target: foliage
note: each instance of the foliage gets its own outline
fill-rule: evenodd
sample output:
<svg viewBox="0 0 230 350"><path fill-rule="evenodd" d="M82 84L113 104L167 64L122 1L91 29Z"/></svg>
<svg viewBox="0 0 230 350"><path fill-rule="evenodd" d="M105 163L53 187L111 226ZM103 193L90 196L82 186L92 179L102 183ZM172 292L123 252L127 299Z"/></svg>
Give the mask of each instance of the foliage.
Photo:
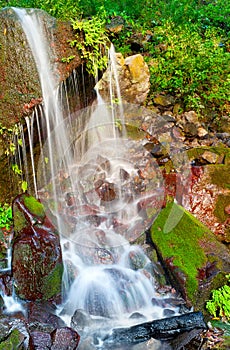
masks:
<svg viewBox="0 0 230 350"><path fill-rule="evenodd" d="M75 47L81 52L81 56L86 62L87 71L97 77L98 70L102 70L106 68L107 63L108 59L108 38L105 32L104 26L105 22L104 19L97 16L95 16L87 20L72 20L72 24L73 28L76 32L76 39L70 42L71 47Z"/></svg>
<svg viewBox="0 0 230 350"><path fill-rule="evenodd" d="M12 213L12 209L10 205L6 203L4 205L0 204L0 228L7 228L5 229L9 230L13 223Z"/></svg>
<svg viewBox="0 0 230 350"><path fill-rule="evenodd" d="M218 317L223 317L229 320L230 320L230 274L228 275L226 275L226 276L228 283L221 287L217 289L212 291L211 299L206 303L206 307L210 314L214 316L215 318Z"/></svg>
<svg viewBox="0 0 230 350"><path fill-rule="evenodd" d="M151 56L148 60L151 74L151 93L166 91L173 94L183 102L185 108L192 108L198 111L207 108L214 110L217 108L224 111L226 101L230 101L229 97L230 81L230 72L229 68L230 62L230 56L225 47L221 45L222 41L221 37L215 28L207 29L202 36L197 25L191 25L175 26L171 21L166 21L163 25L155 28L153 39L149 46Z"/></svg>
<svg viewBox="0 0 230 350"><path fill-rule="evenodd" d="M110 34L110 39L115 45L116 50L126 55L132 53L132 39L138 36L141 42L140 53L144 54L149 65L151 76L151 82L150 101L158 91L173 94L183 109L193 109L203 114L209 115L211 120L216 117L217 122L222 115L229 112L230 106L229 90L230 84L230 3L223 0L211 0L207 1L199 0L148 0L136 2L132 0L119 0L115 2L110 0L44 0L0 0L0 6L38 7L44 10L53 16L66 20L72 19L72 24L76 31L76 39L70 44L80 50L88 65L88 70L94 74L97 69L103 69L106 65L107 58L104 49L107 38L105 27L113 18L120 17L124 24L122 32ZM67 57L62 59L68 63L73 57ZM147 32L151 39L144 40ZM85 43L80 39L84 39Z"/></svg>
<svg viewBox="0 0 230 350"><path fill-rule="evenodd" d="M47 0L43 1L39 0L0 0L0 7L11 7L34 8L38 8L43 10L50 14L52 16L63 19L64 20L68 20L71 18L76 18L80 16L81 16L81 11L78 5L78 1L72 0L57 0L59 1L51 0Z"/></svg>

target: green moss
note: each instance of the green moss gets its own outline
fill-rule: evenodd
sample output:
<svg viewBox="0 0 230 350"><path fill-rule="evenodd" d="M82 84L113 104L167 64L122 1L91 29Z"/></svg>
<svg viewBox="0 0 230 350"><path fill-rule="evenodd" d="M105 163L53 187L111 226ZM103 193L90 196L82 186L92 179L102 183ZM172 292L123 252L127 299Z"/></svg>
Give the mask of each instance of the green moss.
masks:
<svg viewBox="0 0 230 350"><path fill-rule="evenodd" d="M10 350L19 349L19 348L22 343L24 337L20 332L19 330L15 329L14 329L7 338L7 339L0 343L0 350Z"/></svg>
<svg viewBox="0 0 230 350"><path fill-rule="evenodd" d="M218 165L214 165L210 166L210 174L212 183L222 188L230 188L230 175L229 177L230 171L230 164L224 165L225 164L220 164Z"/></svg>
<svg viewBox="0 0 230 350"><path fill-rule="evenodd" d="M186 276L186 286L189 297L192 301L198 288L198 282L197 277L198 269L203 267L207 260L206 256L203 250L200 246L199 242L208 229L189 213L179 206L174 203L169 203L160 213L151 228L151 236L153 241L159 250L163 259L169 258L173 258L173 264L179 268Z"/></svg>
<svg viewBox="0 0 230 350"><path fill-rule="evenodd" d="M30 211L33 214L40 217L44 217L45 213L44 207L37 199L32 196L25 196L24 201L25 205Z"/></svg>
<svg viewBox="0 0 230 350"><path fill-rule="evenodd" d="M228 159L230 156L230 149L223 145L219 145L218 147L202 147L192 148L187 151L187 154L190 160L196 159L200 157L205 151L209 151L214 153L220 156L223 155Z"/></svg>
<svg viewBox="0 0 230 350"><path fill-rule="evenodd" d="M224 223L229 216L226 212L225 214L225 207L228 205L230 205L230 194L228 195L220 194L217 199L214 211L215 216L218 218L221 223Z"/></svg>
<svg viewBox="0 0 230 350"><path fill-rule="evenodd" d="M46 300L58 295L61 294L62 277L63 271L63 265L59 263L55 267L47 276L43 278L43 285L42 289L43 299Z"/></svg>
<svg viewBox="0 0 230 350"><path fill-rule="evenodd" d="M137 126L129 124L125 124L126 131L128 138L132 139L133 140L141 140L145 139L146 135L146 132L145 132L138 127L140 126Z"/></svg>
<svg viewBox="0 0 230 350"><path fill-rule="evenodd" d="M28 225L26 224L28 224L26 219L22 212L15 206L14 209L13 222L14 220L14 230L15 232L19 232L24 228Z"/></svg>

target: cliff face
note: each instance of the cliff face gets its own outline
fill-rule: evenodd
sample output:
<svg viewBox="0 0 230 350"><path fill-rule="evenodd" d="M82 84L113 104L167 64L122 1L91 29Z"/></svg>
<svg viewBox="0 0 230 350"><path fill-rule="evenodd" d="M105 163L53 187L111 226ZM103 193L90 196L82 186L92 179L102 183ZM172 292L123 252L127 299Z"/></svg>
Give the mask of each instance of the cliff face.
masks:
<svg viewBox="0 0 230 350"><path fill-rule="evenodd" d="M42 104L43 99L41 86L36 64L25 34L21 26L20 21L14 9L10 8L0 9L0 170L0 202L12 199L21 189L17 186L18 178L18 174L12 173L10 156L14 157L12 150L12 139L15 127L20 122L23 126L26 130L25 117L31 115L37 105ZM75 39L74 33L70 23L61 22L50 16L46 12L39 10L27 10L36 12L44 34L44 41L48 42L47 50L50 58L50 68L52 72L56 83L60 88L62 98L64 110L67 102L68 113L86 107L91 104L95 97L95 90L94 92L95 78L86 71L85 64L82 60L76 48L71 48L68 42ZM68 96L68 102L64 101ZM30 32L33 34L33 27Z"/></svg>
<svg viewBox="0 0 230 350"><path fill-rule="evenodd" d="M29 47L25 34L22 29L16 14L12 8L5 8L0 13L0 123L4 126L8 128L21 120L26 115L31 114L31 111L35 105L42 102L42 96L38 73L36 67L33 56ZM48 48L51 59L51 68L58 82L65 81L70 75L73 70L80 68L82 71L82 61L76 50L70 47L68 40L74 40L74 34L69 23L63 23L57 21L46 13L40 10L35 10L39 12L39 17L44 28L44 34L47 38L50 44ZM70 56L74 57L69 61L62 63L62 59Z"/></svg>

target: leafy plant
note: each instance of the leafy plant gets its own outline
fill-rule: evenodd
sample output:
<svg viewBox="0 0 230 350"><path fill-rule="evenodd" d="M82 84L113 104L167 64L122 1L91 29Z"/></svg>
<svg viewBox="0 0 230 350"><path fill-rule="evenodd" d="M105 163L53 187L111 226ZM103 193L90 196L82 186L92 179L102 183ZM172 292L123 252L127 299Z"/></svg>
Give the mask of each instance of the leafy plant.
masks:
<svg viewBox="0 0 230 350"><path fill-rule="evenodd" d="M226 276L228 283L221 287L217 289L212 291L211 299L206 303L206 307L210 314L214 316L215 318L218 317L223 317L229 320L230 320L230 285L229 287L230 279L230 274L228 275L226 275Z"/></svg>
<svg viewBox="0 0 230 350"><path fill-rule="evenodd" d="M155 28L154 32L153 41L149 45L149 50L153 56L147 59L150 68L151 76L151 94L155 93L165 91L174 95L183 102L185 108L189 109L193 108L197 111L206 110L214 110L224 111L226 102L229 101L230 77L229 65L230 61L229 53L220 44L222 39L218 32L214 29L207 29L202 35L199 31L198 25L176 25L170 21L166 21L163 25Z"/></svg>
<svg viewBox="0 0 230 350"><path fill-rule="evenodd" d="M86 20L72 20L72 24L73 28L76 32L76 39L70 42L71 47L76 47L80 51L82 59L85 59L88 72L97 77L98 70L102 70L106 68L108 60L108 48L109 50L108 42L108 38L105 32L105 20L99 16L95 16L90 19Z"/></svg>
<svg viewBox="0 0 230 350"><path fill-rule="evenodd" d="M4 205L0 204L0 228L7 228L5 229L9 230L13 223L12 213L12 209L10 205L6 203Z"/></svg>

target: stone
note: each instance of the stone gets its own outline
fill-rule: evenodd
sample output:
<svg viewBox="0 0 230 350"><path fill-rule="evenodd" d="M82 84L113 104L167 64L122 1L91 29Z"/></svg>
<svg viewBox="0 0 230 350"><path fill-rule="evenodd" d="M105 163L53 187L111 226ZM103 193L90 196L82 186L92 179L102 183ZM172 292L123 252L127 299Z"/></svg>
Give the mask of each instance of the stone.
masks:
<svg viewBox="0 0 230 350"><path fill-rule="evenodd" d="M80 340L80 337L78 333L72 329L68 327L62 327L52 332L51 335L52 343L51 350L73 350L77 349L78 344Z"/></svg>
<svg viewBox="0 0 230 350"><path fill-rule="evenodd" d="M207 328L205 323L201 312L193 312L182 315L176 316L146 322L129 327L123 328L115 328L108 334L103 338L103 345L114 343L118 346L119 345L132 344L137 344L148 340L152 338L157 339L168 339L173 338L177 335L186 332L190 331L194 329L199 329L203 330Z"/></svg>
<svg viewBox="0 0 230 350"><path fill-rule="evenodd" d="M49 300L53 298L60 299L61 292L63 268L62 257L59 235L57 231L45 214L43 205L32 196L25 193L16 197L13 203L14 234L12 244L12 267L13 281L16 293L21 299L33 301L38 300Z"/></svg>
<svg viewBox="0 0 230 350"><path fill-rule="evenodd" d="M30 333L29 344L29 350L41 350L39 349L46 350L50 350L52 344L51 342L51 338L50 334L45 332L39 331L34 331Z"/></svg>
<svg viewBox="0 0 230 350"><path fill-rule="evenodd" d="M188 111L190 112L185 112L183 116L184 116L184 118L187 122L192 123L197 125L199 123L198 118L198 117L195 111Z"/></svg>
<svg viewBox="0 0 230 350"><path fill-rule="evenodd" d="M163 95L160 94L158 95L154 98L154 103L163 107L167 107L173 105L175 101L173 97L169 95Z"/></svg>
<svg viewBox="0 0 230 350"><path fill-rule="evenodd" d="M17 329L13 329L7 337L7 338L0 342L0 350L13 349L21 349L23 345L25 338L24 334L23 334Z"/></svg>
<svg viewBox="0 0 230 350"><path fill-rule="evenodd" d="M151 227L151 238L160 260L166 270L172 285L182 295L186 302L188 307L194 306L196 310L201 310L204 306L210 295L211 290L218 288L225 283L225 274L230 272L230 262L228 249L220 242L216 238L210 230L191 214L183 208L175 203L169 203L161 211Z"/></svg>
<svg viewBox="0 0 230 350"><path fill-rule="evenodd" d="M119 53L115 54L116 65L121 95L122 99L127 102L141 105L145 102L150 88L150 75L147 63L146 64L142 55L138 54L125 58ZM110 80L110 74L107 70L98 84L98 88L101 94L105 99L109 100L109 96L108 96ZM116 91L116 84L113 80L114 87L115 86L114 90Z"/></svg>
<svg viewBox="0 0 230 350"><path fill-rule="evenodd" d="M210 151L207 150L202 154L202 158L208 162L208 163L215 164L217 161L219 156L217 156L219 155Z"/></svg>
<svg viewBox="0 0 230 350"><path fill-rule="evenodd" d="M199 138L204 138L208 135L208 131L204 128L200 126L200 127L197 128L197 134Z"/></svg>

